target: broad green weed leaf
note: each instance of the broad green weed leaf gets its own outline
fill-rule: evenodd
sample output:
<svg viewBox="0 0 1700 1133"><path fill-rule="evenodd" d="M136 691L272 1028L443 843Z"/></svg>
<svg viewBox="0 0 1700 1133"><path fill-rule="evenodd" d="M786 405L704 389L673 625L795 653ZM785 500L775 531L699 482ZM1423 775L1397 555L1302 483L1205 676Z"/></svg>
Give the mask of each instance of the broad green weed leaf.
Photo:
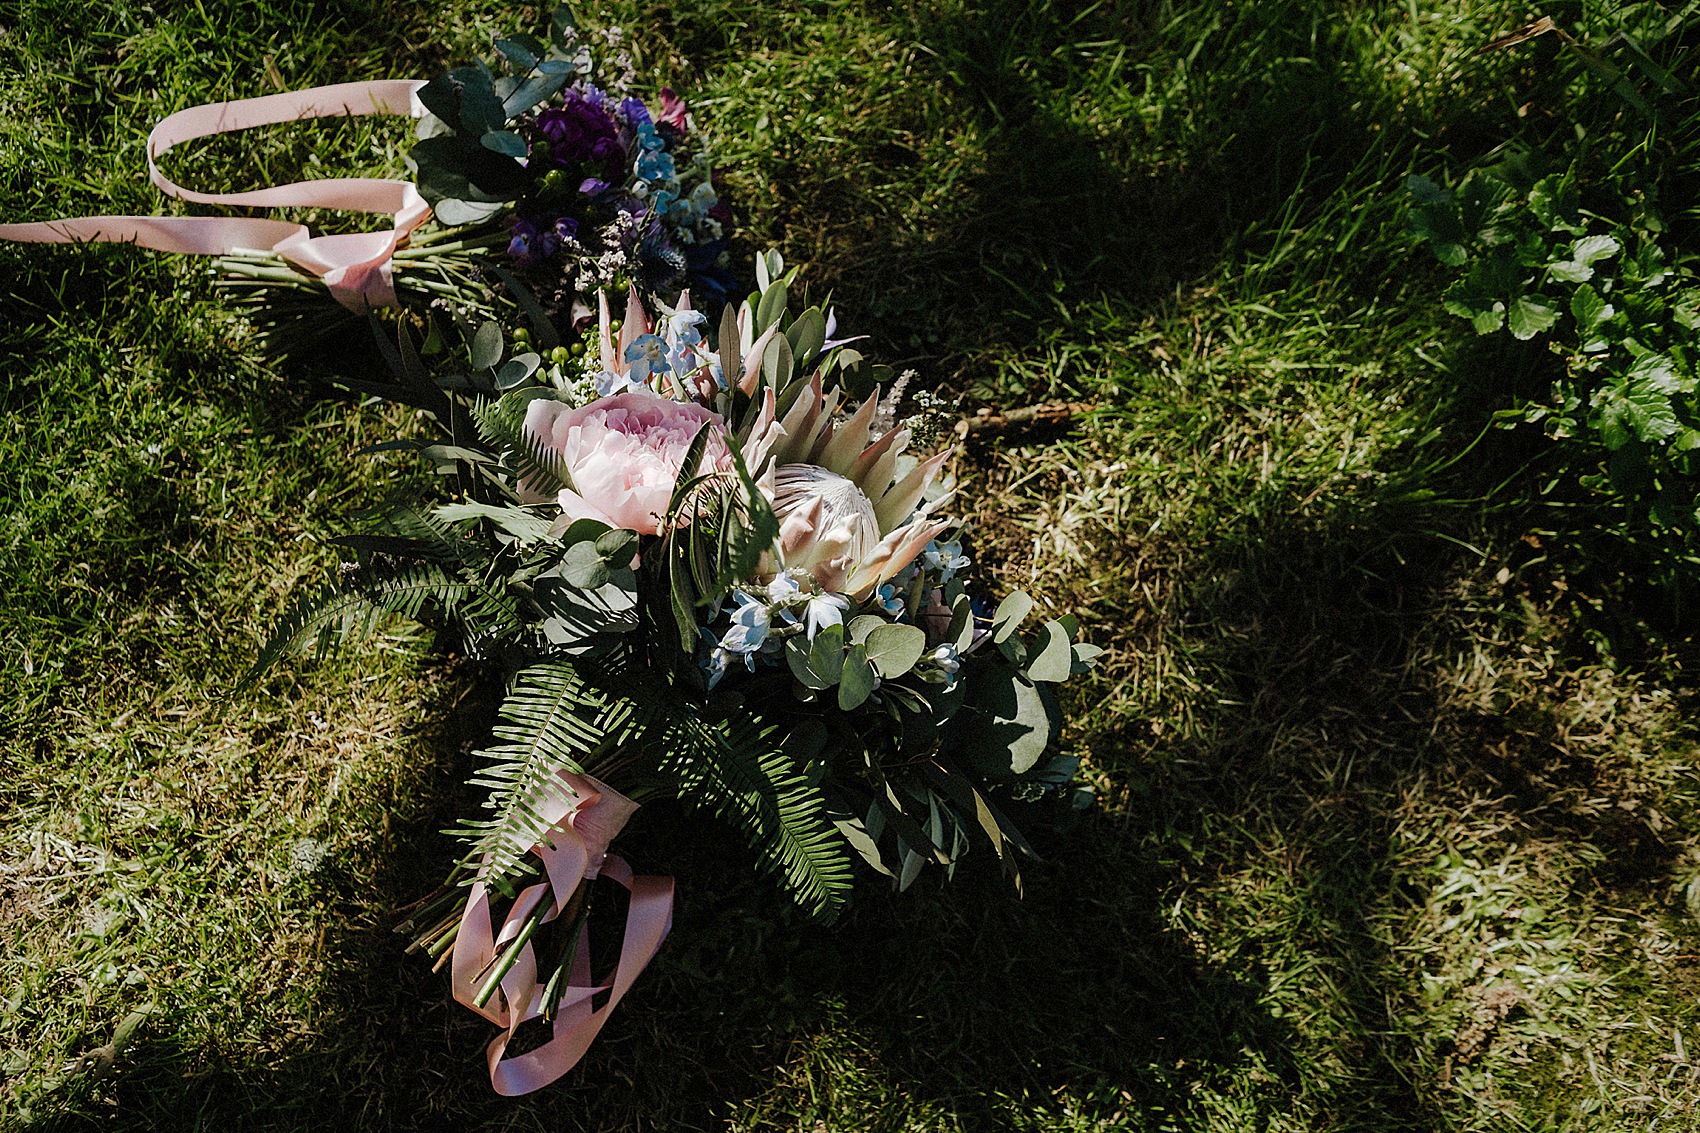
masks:
<svg viewBox="0 0 1700 1133"><path fill-rule="evenodd" d="M1520 340L1526 340L1543 331L1550 329L1557 320L1559 311L1538 297L1525 296L1517 298L1509 313L1508 324L1512 335Z"/></svg>

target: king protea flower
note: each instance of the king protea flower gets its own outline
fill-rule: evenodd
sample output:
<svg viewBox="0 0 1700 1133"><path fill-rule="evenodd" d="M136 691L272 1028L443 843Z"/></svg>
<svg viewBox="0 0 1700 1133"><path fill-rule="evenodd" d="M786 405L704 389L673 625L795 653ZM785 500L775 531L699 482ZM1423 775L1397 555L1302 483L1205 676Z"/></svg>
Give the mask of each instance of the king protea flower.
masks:
<svg viewBox="0 0 1700 1133"><path fill-rule="evenodd" d="M772 493L774 509L781 522L776 570L806 571L823 591L845 594L860 603L910 564L935 537L953 525L954 520L934 518L932 513L945 502L949 493L922 506L923 497L951 455L948 450L922 461L900 479L896 477L898 461L912 437L908 429L896 429L869 443L879 404L877 389L845 422L833 422L842 397L839 390L824 395L818 373L778 424L761 480Z"/></svg>

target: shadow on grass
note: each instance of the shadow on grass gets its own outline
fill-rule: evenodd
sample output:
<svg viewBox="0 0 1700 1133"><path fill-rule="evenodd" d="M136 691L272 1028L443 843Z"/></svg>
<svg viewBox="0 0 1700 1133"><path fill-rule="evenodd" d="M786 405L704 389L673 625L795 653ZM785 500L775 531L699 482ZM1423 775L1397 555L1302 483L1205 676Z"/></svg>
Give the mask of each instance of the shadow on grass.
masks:
<svg viewBox="0 0 1700 1133"><path fill-rule="evenodd" d="M1373 907L1399 886L1388 860L1401 787L1444 763L1430 740L1436 693L1414 667L1416 639L1459 559L1440 542L1401 556L1388 549L1410 518L1387 510L1320 523L1287 518L1213 543L1180 636L1233 695L1183 738L1104 734L1089 741L1099 765L1138 787L1123 813L1093 815L1069 838L1051 840L1020 904L975 860L950 892L867 893L844 924L828 931L798 925L738 845L657 805L632 826L640 868L673 870L682 883L677 932L577 1073L539 1097L511 1102L489 1095L480 1053L491 1029L449 1001L443 984L370 914L332 930L311 963L329 972L307 1034L264 1058L146 1038L87 1118L144 1126L217 1129L359 1124L371 1128L713 1128L771 1086L775 1066L829 1025L864 1040L898 1096L934 1105L968 1128L995 1128L999 1098L1045 1099L1063 1091L1092 1118L1165 1113L1186 1124L1195 1088L1247 1076L1275 1095L1302 1097L1346 1131L1439 1126L1413 1080L1418 1059L1388 1009L1392 965ZM988 161L926 252L860 254L844 279L873 313L940 312L943 355L973 352L989 325L1004 331L1056 313L1050 297L1110 292L1131 306L1154 300L1233 251L1247 229L1267 225L1306 177L1343 177L1367 146L1367 118L1347 77L1325 65L1275 67L1247 91L1218 147L1158 170L1124 169L1052 107L1047 79L1016 65L1032 42L1031 6L1005 2L979 17L929 24L923 37L995 137ZM1265 842L1289 861L1288 945L1314 951L1336 980L1345 1084L1311 1080L1313 1051L1290 1022L1271 1013L1262 944L1217 957L1210 941L1178 930L1154 896L1233 863L1211 840L1248 855ZM331 908L407 898L431 886L450 856L435 828L469 809L455 778L424 785L433 818L398 832L376 877L324 877L314 899ZM482 739L489 703L446 717L427 744L461 771L464 743ZM290 411L266 410L267 428L299 426L300 402ZM1267 17L1272 35L1293 12L1321 9L1290 6ZM783 1084L800 1097L831 1082ZM668 856L641 861L651 838Z"/></svg>

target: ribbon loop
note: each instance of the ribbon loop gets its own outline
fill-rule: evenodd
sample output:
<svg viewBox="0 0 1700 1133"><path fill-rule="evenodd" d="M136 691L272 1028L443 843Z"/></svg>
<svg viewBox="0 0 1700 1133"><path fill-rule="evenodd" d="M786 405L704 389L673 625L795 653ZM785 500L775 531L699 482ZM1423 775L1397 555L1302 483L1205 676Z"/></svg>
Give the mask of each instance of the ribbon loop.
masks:
<svg viewBox="0 0 1700 1133"><path fill-rule="evenodd" d="M127 242L156 250L201 255L223 255L253 249L272 251L307 273L320 277L338 302L357 313L397 304L391 259L396 248L431 215L430 207L410 181L378 178L331 178L215 195L182 188L159 171L158 158L180 142L238 130L308 118L376 114L419 116L425 112L416 96L421 80L381 80L336 84L256 98L203 105L176 112L157 123L147 139L147 162L151 181L165 194L196 203L253 207L313 207L392 215L390 231L314 237L300 224L248 218L98 216L0 226L0 239L38 243Z"/></svg>
<svg viewBox="0 0 1700 1133"><path fill-rule="evenodd" d="M591 968L588 926L580 926L570 975L556 1005L551 1039L536 1049L506 1059L504 1053L521 1025L543 1015L545 1004L534 951L527 942L500 983L503 1000L478 1006L475 999L502 949L517 938L536 911L546 888L542 883L528 887L515 898L499 931L493 930L488 894L481 878L472 885L453 950L451 970L454 999L505 1030L488 1044L487 1057L493 1089L508 1097L532 1092L562 1077L581 1059L621 999L651 960L672 927L673 878L635 876L624 859L607 853L608 845L638 805L598 780L562 771L558 774L574 793L573 801L553 799L542 811L555 822L546 841L532 847L544 863L553 900L540 923L555 920L581 882L604 876L629 889L630 896L619 960L605 983L595 983ZM601 1008L594 1007L594 997L605 991L610 996Z"/></svg>

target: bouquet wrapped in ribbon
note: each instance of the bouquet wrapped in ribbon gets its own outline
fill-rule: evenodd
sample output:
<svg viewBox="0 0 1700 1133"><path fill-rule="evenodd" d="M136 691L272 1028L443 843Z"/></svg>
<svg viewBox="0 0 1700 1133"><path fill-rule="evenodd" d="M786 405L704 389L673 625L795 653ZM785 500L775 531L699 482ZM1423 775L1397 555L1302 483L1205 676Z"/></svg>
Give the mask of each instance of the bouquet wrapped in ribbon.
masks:
<svg viewBox="0 0 1700 1133"><path fill-rule="evenodd" d="M417 349L405 327L389 355L399 380L376 391L420 405L444 435L383 445L414 450L444 473L449 498L399 507L338 542L352 554L333 586L292 608L256 668L294 647L331 645L370 632L390 613L426 621L511 675L500 723L473 782L490 789L485 813L463 819L464 854L453 878L409 917L420 949L451 967L455 997L509 1030L489 1050L493 1081L503 1093L533 1089L568 1069L666 933L672 882L634 876L607 848L640 801L672 794L737 827L802 909L830 920L849 897L856 859L905 888L930 864L950 871L973 845L988 846L1013 877L1027 844L1005 813L1008 802L1067 792L1075 762L1057 754L1057 685L1094 661L1068 617L1022 632L1034 602L1018 592L993 605L970 585L945 475L950 450L928 451L944 431L936 413L900 414L901 387L832 334L820 307L791 311L794 276L771 251L758 264L759 291L711 326L686 293L676 306L647 308L633 289L618 323L601 297L590 355L547 362L530 345L546 326L507 336L493 322L477 330L465 365ZM612 976L592 972L586 934L592 908L627 899L624 945ZM529 1019L544 1019L553 1037L525 1055L503 1059L508 1038Z"/></svg>
<svg viewBox="0 0 1700 1133"><path fill-rule="evenodd" d="M490 314L517 304L540 304L565 322L594 315L586 297L635 288L647 299L672 299L684 288L719 305L736 284L726 267L725 239L732 223L731 207L717 195L708 149L695 131L685 102L665 86L652 105L635 93L637 78L619 27L583 31L564 5L552 16L547 40L520 31L494 41L496 63L460 66L418 87L419 134L408 160L417 187L441 227L420 232L395 257L397 297L415 309L428 302ZM275 302L279 287L322 294L313 281L274 253L237 253L218 260L226 288Z"/></svg>
<svg viewBox="0 0 1700 1133"><path fill-rule="evenodd" d="M435 79L356 82L192 107L158 122L146 143L150 178L164 193L195 203L260 208L301 207L387 214L394 220L389 231L314 236L298 223L244 216L94 216L0 226L0 239L30 242L126 242L163 251L215 256L223 287L257 303L257 321L283 345L315 339L337 321L323 319L327 298L356 313L394 306L444 309L462 324L473 314L513 317L544 312L569 329L594 317L592 295L635 288L650 303L670 299L687 287L717 303L729 297L735 281L724 265L731 210L716 191L708 152L681 99L664 86L652 106L634 93L637 78L618 27L581 33L565 5L552 16L548 41L522 32L494 41L501 61L456 68ZM418 139L408 157L413 179L327 178L228 193L204 193L182 187L163 174L158 162L168 150L189 140L306 118L390 114L418 119Z"/></svg>

